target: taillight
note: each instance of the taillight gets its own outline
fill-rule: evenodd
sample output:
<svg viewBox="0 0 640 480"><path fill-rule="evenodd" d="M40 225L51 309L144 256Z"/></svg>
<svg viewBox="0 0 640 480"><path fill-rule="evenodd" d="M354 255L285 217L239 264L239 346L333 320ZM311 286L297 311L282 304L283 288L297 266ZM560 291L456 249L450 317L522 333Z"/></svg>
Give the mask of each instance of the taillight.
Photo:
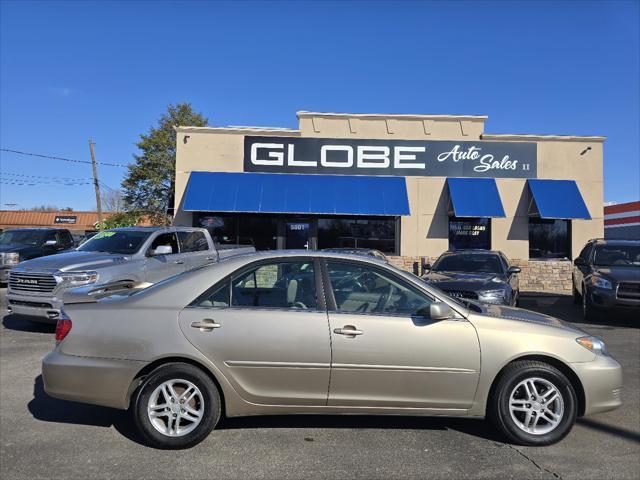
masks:
<svg viewBox="0 0 640 480"><path fill-rule="evenodd" d="M70 331L72 327L72 321L61 311L61 318L57 321L55 333L55 339L56 343L60 343L67 335Z"/></svg>

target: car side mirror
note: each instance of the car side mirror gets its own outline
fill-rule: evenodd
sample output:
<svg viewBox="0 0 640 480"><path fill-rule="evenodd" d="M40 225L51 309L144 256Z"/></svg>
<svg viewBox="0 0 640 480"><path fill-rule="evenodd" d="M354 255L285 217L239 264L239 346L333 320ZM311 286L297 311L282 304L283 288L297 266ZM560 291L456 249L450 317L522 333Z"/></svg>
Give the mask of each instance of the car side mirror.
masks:
<svg viewBox="0 0 640 480"><path fill-rule="evenodd" d="M574 261L574 265L577 266L582 266L586 265L586 261L582 258L581 257L577 257Z"/></svg>
<svg viewBox="0 0 640 480"><path fill-rule="evenodd" d="M429 305L428 319L435 321L446 320L451 318L454 316L453 311L449 305L443 302L434 302Z"/></svg>
<svg viewBox="0 0 640 480"><path fill-rule="evenodd" d="M52 239L53 240L48 240L44 242L44 246L53 246L58 244L58 242L56 240Z"/></svg>
<svg viewBox="0 0 640 480"><path fill-rule="evenodd" d="M516 274L521 272L521 268L519 267L510 267L507 271L507 273L511 275L512 274Z"/></svg>
<svg viewBox="0 0 640 480"><path fill-rule="evenodd" d="M171 254L173 253L172 248L170 245L159 245L161 246L156 247L156 249L150 251L150 255L153 256L166 255Z"/></svg>
<svg viewBox="0 0 640 480"><path fill-rule="evenodd" d="M428 272L432 269L432 265L429 263L424 263L422 266L423 273L424 272Z"/></svg>

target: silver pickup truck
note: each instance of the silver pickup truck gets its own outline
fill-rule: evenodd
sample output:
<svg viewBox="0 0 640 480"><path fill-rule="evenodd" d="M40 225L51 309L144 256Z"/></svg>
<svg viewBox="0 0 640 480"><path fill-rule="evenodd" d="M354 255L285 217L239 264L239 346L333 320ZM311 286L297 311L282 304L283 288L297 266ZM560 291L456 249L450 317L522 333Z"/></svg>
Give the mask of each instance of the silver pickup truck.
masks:
<svg viewBox="0 0 640 480"><path fill-rule="evenodd" d="M206 229L182 227L132 227L107 230L99 233L74 250L22 262L12 268L9 274L7 299L9 312L19 315L26 315L35 321L55 323L59 317L65 290L82 286L102 287L117 290L155 283L187 270L218 261L229 256L256 251L253 247L242 247L218 249Z"/></svg>

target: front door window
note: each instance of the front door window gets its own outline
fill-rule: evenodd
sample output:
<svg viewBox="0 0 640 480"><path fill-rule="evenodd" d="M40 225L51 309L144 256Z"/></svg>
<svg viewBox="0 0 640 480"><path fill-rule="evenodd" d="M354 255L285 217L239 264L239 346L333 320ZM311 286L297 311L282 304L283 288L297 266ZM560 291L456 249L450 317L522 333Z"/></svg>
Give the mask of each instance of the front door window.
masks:
<svg viewBox="0 0 640 480"><path fill-rule="evenodd" d="M309 249L309 240L310 224L307 222L286 222L286 249Z"/></svg>

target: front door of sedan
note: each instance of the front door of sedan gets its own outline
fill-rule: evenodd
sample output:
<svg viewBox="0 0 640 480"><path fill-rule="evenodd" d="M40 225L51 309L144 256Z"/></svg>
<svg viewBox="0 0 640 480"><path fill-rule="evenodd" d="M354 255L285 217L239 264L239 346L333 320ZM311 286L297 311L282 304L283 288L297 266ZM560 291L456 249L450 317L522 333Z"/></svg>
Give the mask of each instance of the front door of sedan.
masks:
<svg viewBox="0 0 640 480"><path fill-rule="evenodd" d="M190 342L212 361L245 400L256 404L325 406L327 401L331 356L328 321L323 297L317 298L316 274L319 270L312 259L291 259L284 261L263 261L246 268L217 284L181 312L179 320L181 329Z"/></svg>
<svg viewBox="0 0 640 480"><path fill-rule="evenodd" d="M432 321L424 316L433 300L423 291L393 272L366 263L329 260L326 265L331 286L328 299L332 346L332 367L329 397L329 406L358 406L398 408L467 409L473 402L480 370L480 352L478 339L474 327L464 319Z"/></svg>

